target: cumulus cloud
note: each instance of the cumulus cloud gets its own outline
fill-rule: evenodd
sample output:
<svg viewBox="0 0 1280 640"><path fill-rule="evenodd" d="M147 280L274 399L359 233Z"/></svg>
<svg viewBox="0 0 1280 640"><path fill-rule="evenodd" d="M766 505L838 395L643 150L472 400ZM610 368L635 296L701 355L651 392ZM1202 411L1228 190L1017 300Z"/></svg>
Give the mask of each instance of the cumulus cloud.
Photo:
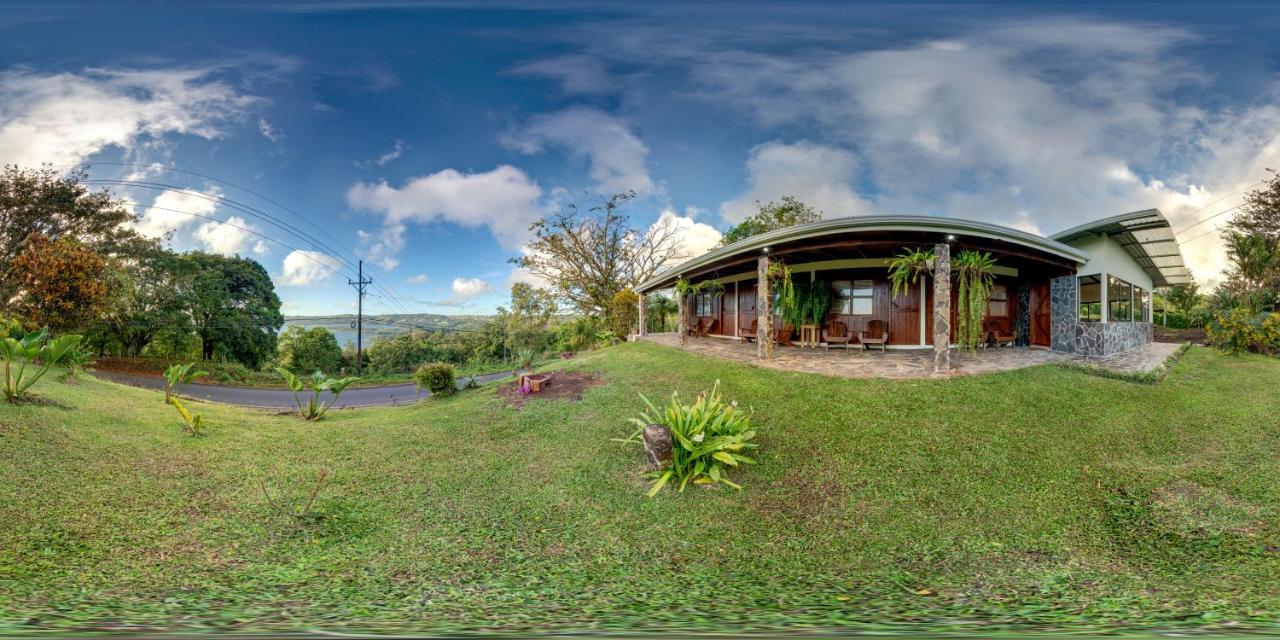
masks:
<svg viewBox="0 0 1280 640"><path fill-rule="evenodd" d="M209 221L196 228L193 234L194 238L203 244L208 251L228 256L242 254L253 237L252 229L244 218L237 216L231 216L225 221ZM262 254L266 253L267 247L262 241L258 241L254 248L255 253Z"/></svg>
<svg viewBox="0 0 1280 640"><path fill-rule="evenodd" d="M490 290L491 286L486 282L478 278L466 278L456 277L452 282L451 289L456 297L464 299L470 298Z"/></svg>
<svg viewBox="0 0 1280 640"><path fill-rule="evenodd" d="M526 154L540 153L549 145L568 151L571 156L586 159L590 176L600 190L607 193L633 190L642 195L653 193L656 187L645 166L649 149L631 130L627 122L615 116L596 109L584 107L573 107L559 112L534 117L523 127L504 136L500 140L505 146Z"/></svg>
<svg viewBox="0 0 1280 640"><path fill-rule="evenodd" d="M686 215L682 216L669 207L661 211L658 219L651 226L651 230L657 230L665 228L672 228L680 244L681 250L680 257L676 262L689 258L698 256L716 247L722 238L722 234L713 226L694 220L696 210L686 208Z"/></svg>
<svg viewBox="0 0 1280 640"><path fill-rule="evenodd" d="M290 286L310 286L327 282L336 274L340 272L342 265L340 260L323 252L308 250L294 250L284 258L281 279L282 284Z"/></svg>
<svg viewBox="0 0 1280 640"><path fill-rule="evenodd" d="M469 228L486 227L503 248L518 248L528 236L528 226L541 215L537 204L543 191L529 176L515 166L503 165L484 173L465 173L450 169L409 179L399 187L384 182L355 184L346 192L347 202L354 209L382 215L383 227L375 232L361 232L360 239L364 258L378 262L389 269L398 264L394 256L404 247L404 236L410 224L428 224L444 220Z"/></svg>
<svg viewBox="0 0 1280 640"><path fill-rule="evenodd" d="M197 68L156 70L112 69L89 69L79 73L44 74L25 69L0 72L0 164L37 165L44 162L59 165L75 163L111 146L130 150L143 138L154 139L167 134L186 134L212 139L222 136L222 124L241 115L256 100L213 78L214 70Z"/></svg>
<svg viewBox="0 0 1280 640"><path fill-rule="evenodd" d="M145 209L141 216L135 223L135 228L143 235L154 238L166 237L191 224L200 220L199 216L207 216L213 214L217 208L215 199L198 191L188 189L179 191L163 191L153 201L151 206ZM216 196L220 192L211 189L210 193Z"/></svg>
<svg viewBox="0 0 1280 640"><path fill-rule="evenodd" d="M809 205L823 211L827 219L869 213L873 206L854 192L852 185L858 165L857 159L849 151L808 142L789 144L770 142L753 148L746 164L749 185L746 192L720 205L720 216L731 222L740 222L758 211L759 203L779 200L784 196L794 196Z"/></svg>
<svg viewBox="0 0 1280 640"><path fill-rule="evenodd" d="M421 285L426 284L429 280L428 274L422 273L406 278L405 281L406 283L414 285Z"/></svg>

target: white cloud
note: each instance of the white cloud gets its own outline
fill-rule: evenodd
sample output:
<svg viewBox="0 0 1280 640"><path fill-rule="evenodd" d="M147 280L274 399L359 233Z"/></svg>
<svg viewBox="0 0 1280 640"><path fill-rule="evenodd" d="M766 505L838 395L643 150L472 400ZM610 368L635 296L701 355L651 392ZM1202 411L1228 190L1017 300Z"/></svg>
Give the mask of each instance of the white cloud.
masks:
<svg viewBox="0 0 1280 640"><path fill-rule="evenodd" d="M717 246L723 235L711 225L695 221L694 216L695 210L688 208L685 216L681 216L670 207L662 211L657 221L652 224L650 229L661 229L665 227L673 227L681 247L681 257L676 262L703 254Z"/></svg>
<svg viewBox="0 0 1280 640"><path fill-rule="evenodd" d="M269 141L273 143L276 143L283 139L283 134L268 121L264 118L259 118L258 123L258 129L260 134Z"/></svg>
<svg viewBox="0 0 1280 640"><path fill-rule="evenodd" d="M207 216L213 214L217 208L215 197L221 193L214 189L209 190L212 196L188 189L179 191L163 191L153 201L152 206L144 209L141 218L135 222L135 228L143 235L154 238L164 237L200 220L199 216Z"/></svg>
<svg viewBox="0 0 1280 640"><path fill-rule="evenodd" d="M193 234L194 238L202 243L211 252L226 255L235 255L242 254L252 237L248 223L240 216L231 216L225 222L209 221L197 227ZM265 250L265 246L259 241L258 246Z"/></svg>
<svg viewBox="0 0 1280 640"><path fill-rule="evenodd" d="M536 60L519 65L511 70L515 74L550 78L559 81L564 92L570 94L583 94L587 95L606 94L615 91L620 84L614 81L602 61L598 57L582 55L568 55Z"/></svg>
<svg viewBox="0 0 1280 640"><path fill-rule="evenodd" d="M396 254L404 247L404 236L410 224L428 224L439 221L448 221L468 228L487 227L503 248L518 248L529 235L528 226L542 214L537 206L543 190L526 174L515 166L503 165L485 173L464 173L450 169L410 179L398 188L384 182L355 184L347 191L347 202L354 209L382 214L383 227L375 232L361 232L359 236L365 258L378 262L388 269L394 268Z"/></svg>
<svg viewBox="0 0 1280 640"><path fill-rule="evenodd" d="M470 298L490 290L491 286L486 282L478 278L466 278L456 277L452 282L451 288L455 296L464 299Z"/></svg>
<svg viewBox="0 0 1280 640"><path fill-rule="evenodd" d="M730 222L739 222L758 211L759 204L778 200L785 196L794 196L803 202L824 212L824 217L833 218L870 213L872 205L857 195L852 187L858 163L853 154L844 150L808 142L789 144L771 142L755 147L746 163L749 186L746 192L720 205L720 215Z"/></svg>
<svg viewBox="0 0 1280 640"><path fill-rule="evenodd" d="M131 150L142 138L155 139L168 134L187 134L212 139L222 136L221 123L241 115L256 99L240 94L223 82L212 79L213 69L128 70L122 69L89 69L79 73L41 74L25 69L0 72L0 164L36 165L43 163L62 165L78 162L110 146Z"/></svg>
<svg viewBox="0 0 1280 640"><path fill-rule="evenodd" d="M374 161L377 166L384 166L393 161L401 157L407 147L402 140L395 140L393 148L389 151L380 156Z"/></svg>
<svg viewBox="0 0 1280 640"><path fill-rule="evenodd" d="M421 285L426 284L429 280L428 274L421 273L405 279L406 283L414 285Z"/></svg>
<svg viewBox="0 0 1280 640"><path fill-rule="evenodd" d="M307 286L325 283L341 270L342 264L340 260L320 251L302 250L294 250L284 258L281 279L282 284L290 286Z"/></svg>
<svg viewBox="0 0 1280 640"><path fill-rule="evenodd" d="M546 146L554 146L568 151L571 155L588 161L590 177L601 191L609 193L633 190L642 195L653 193L656 187L647 170L646 163L649 149L632 131L624 120L599 110L585 107L573 107L559 112L534 117L522 128L503 136L500 141L506 146L525 154L541 153Z"/></svg>

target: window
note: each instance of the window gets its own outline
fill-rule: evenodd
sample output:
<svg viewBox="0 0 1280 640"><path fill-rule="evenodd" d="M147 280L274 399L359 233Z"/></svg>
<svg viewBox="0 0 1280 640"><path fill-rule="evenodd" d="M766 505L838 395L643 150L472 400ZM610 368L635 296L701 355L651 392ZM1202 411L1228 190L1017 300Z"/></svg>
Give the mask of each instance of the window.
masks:
<svg viewBox="0 0 1280 640"><path fill-rule="evenodd" d="M713 295L709 293L698 293L695 299L695 314L698 316L709 316L713 315L712 308Z"/></svg>
<svg viewBox="0 0 1280 640"><path fill-rule="evenodd" d="M1079 321L1097 322L1101 320L1102 303L1101 298L1101 279L1099 275L1091 275L1078 277L1079 297Z"/></svg>
<svg viewBox="0 0 1280 640"><path fill-rule="evenodd" d="M1112 322L1128 322L1133 319L1132 308L1132 285L1126 281L1120 279L1113 276L1108 276L1108 320Z"/></svg>
<svg viewBox="0 0 1280 640"><path fill-rule="evenodd" d="M1143 322L1149 321L1147 316L1150 300L1150 293L1145 289L1135 286L1133 295L1134 309L1133 315L1134 321Z"/></svg>
<svg viewBox="0 0 1280 640"><path fill-rule="evenodd" d="M833 307L838 313L848 315L874 315L874 284L872 280L843 280L834 282L835 296Z"/></svg>
<svg viewBox="0 0 1280 640"><path fill-rule="evenodd" d="M995 317L1008 317L1009 313L1007 286L1003 285L994 285L992 288L988 308L988 315Z"/></svg>

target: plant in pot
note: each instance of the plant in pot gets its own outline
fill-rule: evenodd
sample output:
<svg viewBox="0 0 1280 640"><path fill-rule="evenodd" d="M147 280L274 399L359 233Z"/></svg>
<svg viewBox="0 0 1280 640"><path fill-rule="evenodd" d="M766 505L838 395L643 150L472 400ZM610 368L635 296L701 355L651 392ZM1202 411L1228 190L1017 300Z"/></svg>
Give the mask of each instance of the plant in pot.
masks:
<svg viewBox="0 0 1280 640"><path fill-rule="evenodd" d="M528 348L521 348L516 353L516 363L517 369L516 373L518 377L530 375L535 371L534 362L536 357L535 350Z"/></svg>

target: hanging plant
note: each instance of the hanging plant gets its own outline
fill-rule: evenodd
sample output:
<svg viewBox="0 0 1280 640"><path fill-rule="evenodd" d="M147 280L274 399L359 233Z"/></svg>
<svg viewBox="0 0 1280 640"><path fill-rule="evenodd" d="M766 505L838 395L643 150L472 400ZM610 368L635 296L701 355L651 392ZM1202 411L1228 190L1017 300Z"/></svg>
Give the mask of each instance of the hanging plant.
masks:
<svg viewBox="0 0 1280 640"><path fill-rule="evenodd" d="M808 317L809 323L820 326L824 324L832 303L831 291L826 282L814 280L809 287L809 294Z"/></svg>
<svg viewBox="0 0 1280 640"><path fill-rule="evenodd" d="M897 297L908 292L909 286L918 283L922 276L932 274L935 255L930 251L917 248L904 248L903 252L894 257L890 262L889 269L889 274L892 285L892 296Z"/></svg>
<svg viewBox="0 0 1280 640"><path fill-rule="evenodd" d="M777 310L784 320L789 322L788 315L794 312L797 303L795 290L792 280L791 272L784 262L772 262L766 274L772 288L778 295Z"/></svg>
<svg viewBox="0 0 1280 640"><path fill-rule="evenodd" d="M952 262L952 267L957 277L959 287L956 311L957 322L956 333L957 342L962 349L975 351L985 337L982 324L989 301L994 280L995 261L989 253L967 250L959 253Z"/></svg>

